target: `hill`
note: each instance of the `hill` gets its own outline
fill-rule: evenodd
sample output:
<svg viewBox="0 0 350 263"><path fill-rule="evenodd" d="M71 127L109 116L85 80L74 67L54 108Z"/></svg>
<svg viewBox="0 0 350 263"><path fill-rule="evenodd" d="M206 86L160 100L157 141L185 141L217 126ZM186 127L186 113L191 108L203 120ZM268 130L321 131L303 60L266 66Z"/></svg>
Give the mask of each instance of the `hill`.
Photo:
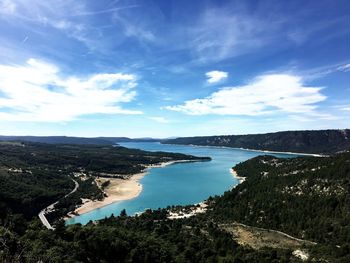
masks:
<svg viewBox="0 0 350 263"><path fill-rule="evenodd" d="M344 130L317 130L295 131L287 131L272 133L261 134L239 135L206 136L194 137L182 137L174 139L163 140L162 143L169 144L197 145L200 146L212 146L240 148L269 151L290 152L320 154L329 154L346 151L350 149L350 132L349 128Z"/></svg>
<svg viewBox="0 0 350 263"><path fill-rule="evenodd" d="M139 142L156 141L160 140L149 138L137 138L133 139L125 137L98 137L92 138L82 137L60 136L0 136L0 141L13 141L34 142L54 144L69 144L88 145L86 144L95 145L110 145L115 144L119 142Z"/></svg>
<svg viewBox="0 0 350 263"><path fill-rule="evenodd" d="M312 241L318 243L311 250L315 257L324 257L333 262L334 258L346 257L338 262L347 262L350 258L350 202L350 153L347 152L330 157L323 158L309 157L303 157L288 159L282 159L271 156L259 156L237 165L233 168L240 177L247 177L245 181L234 189L215 199L212 208L207 214L213 221L225 223L240 222L252 226L282 231L298 238Z"/></svg>

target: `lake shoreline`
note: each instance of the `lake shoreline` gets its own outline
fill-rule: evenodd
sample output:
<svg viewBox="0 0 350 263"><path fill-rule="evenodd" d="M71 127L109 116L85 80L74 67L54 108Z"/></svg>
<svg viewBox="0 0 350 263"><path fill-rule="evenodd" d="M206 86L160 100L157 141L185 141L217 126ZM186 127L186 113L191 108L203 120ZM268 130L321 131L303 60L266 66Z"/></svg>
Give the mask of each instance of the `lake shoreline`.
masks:
<svg viewBox="0 0 350 263"><path fill-rule="evenodd" d="M153 187L149 185L150 182L157 184L158 181L152 181L144 180L140 186L140 190L126 198L108 201L108 197L104 204L94 202L87 200L92 207L84 211L80 210L78 215L72 215L73 219L67 220L67 224L81 223L85 224L90 220L98 220L110 215L113 213L117 216L124 207L131 215L139 213L147 209L156 209L160 207L164 208L171 204L179 204L188 205L195 204L211 196L222 194L229 189L231 190L245 180L240 176L234 170L228 171L235 163L239 163L243 160L252 158L260 154L252 150L250 155L248 151L241 151L237 148L225 147L199 146L171 144L162 144L158 142L151 143L125 143L124 147L141 149L153 151L162 151L177 152L199 156L209 156L216 162L211 162L204 171L197 165L193 166L189 164L181 167L176 173L183 169L183 173L178 174L181 179L180 185L188 180L196 183L194 184L183 185L181 189L176 189L180 192L188 193L189 198L173 196L166 186L159 190L159 186L155 186L157 192L153 193L148 192ZM184 162L204 162L200 159L198 160L183 160L161 163L144 167L143 172L162 177L159 182L167 184L161 174L166 174L168 169L156 171L149 168L163 167L173 163ZM204 174L205 182L210 181L213 173L219 173L222 180L218 183L213 185L205 183L198 182L198 173ZM138 184L140 179L135 176L130 175L129 179L122 182L128 182L134 179ZM275 155L281 158L294 156L284 153ZM138 202L132 201L136 198L141 200L141 205L135 204ZM201 198L195 198L192 194L194 193ZM158 197L153 201L153 195ZM169 199L166 203L162 200ZM172 169L168 170L172 175ZM106 206L106 208L100 210L100 208ZM125 204L120 202L126 200ZM230 158L226 158L229 154ZM145 196L141 193L145 192ZM156 205L152 204L156 201ZM226 184L222 185L223 181ZM148 188L145 189L146 184Z"/></svg>
<svg viewBox="0 0 350 263"><path fill-rule="evenodd" d="M238 180L239 182L238 184L233 187L235 187L239 184L243 183L246 179L246 177L243 177L239 176L237 172L232 168L231 167L230 172L234 178Z"/></svg>
<svg viewBox="0 0 350 263"><path fill-rule="evenodd" d="M234 147L222 146L203 145L185 144L176 144L164 143L158 142L161 144L167 145L182 146L202 147L216 148L231 149L236 149L240 150L257 152L268 153L284 154L293 155L309 156L314 157L328 157L329 155L318 154L308 153L289 152L277 151L261 150L245 148Z"/></svg>
<svg viewBox="0 0 350 263"><path fill-rule="evenodd" d="M79 206L73 211L67 214L64 220L68 220L80 215L88 213L94 210L99 209L106 206L117 202L129 200L133 199L137 197L142 193L143 187L140 180L149 173L149 169L156 168L162 168L177 163L196 162L200 160L175 160L173 161L163 162L156 164L151 165L147 165L145 169L141 172L133 175L128 179L110 178L102 178L111 182L104 190L104 191L107 196L101 201L97 200L83 199L82 198L83 204Z"/></svg>

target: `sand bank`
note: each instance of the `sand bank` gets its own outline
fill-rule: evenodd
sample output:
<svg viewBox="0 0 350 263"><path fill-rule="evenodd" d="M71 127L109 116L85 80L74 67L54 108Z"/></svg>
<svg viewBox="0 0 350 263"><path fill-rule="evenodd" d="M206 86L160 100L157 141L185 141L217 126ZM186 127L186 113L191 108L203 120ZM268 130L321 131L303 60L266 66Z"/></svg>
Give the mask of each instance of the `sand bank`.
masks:
<svg viewBox="0 0 350 263"><path fill-rule="evenodd" d="M83 199L83 204L79 207L72 213L69 214L70 217L77 215L83 214L91 211L119 201L128 200L136 197L140 194L142 190L142 186L138 181L147 173L145 172L133 175L130 179L125 180L116 178L100 178L95 181L100 185L106 181L110 182L108 186L104 189L106 196L103 200L99 201L93 201L89 199Z"/></svg>
<svg viewBox="0 0 350 263"><path fill-rule="evenodd" d="M74 212L69 213L65 219L80 215L116 202L132 199L136 197L141 193L142 189L142 185L139 181L147 174L150 168L160 168L176 163L190 162L195 160L177 160L175 161L163 162L158 164L148 165L144 171L140 173L132 175L129 179L109 178L100 178L96 179L96 183L100 186L104 181L110 181L109 185L104 189L106 197L100 201L95 201L88 199L82 199L83 204L77 208Z"/></svg>

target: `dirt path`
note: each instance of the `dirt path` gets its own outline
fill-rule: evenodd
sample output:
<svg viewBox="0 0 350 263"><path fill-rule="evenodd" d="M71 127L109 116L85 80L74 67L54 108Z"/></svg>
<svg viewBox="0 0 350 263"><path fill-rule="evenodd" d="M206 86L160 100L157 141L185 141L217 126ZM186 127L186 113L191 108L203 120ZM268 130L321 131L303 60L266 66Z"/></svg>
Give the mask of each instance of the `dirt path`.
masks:
<svg viewBox="0 0 350 263"><path fill-rule="evenodd" d="M233 238L241 245L247 245L255 249L259 249L263 247L284 248L292 249L296 249L300 248L304 245L315 245L316 243L314 242L297 238L280 231L250 226L241 223L235 222L234 223L224 224L220 225L221 228L228 232L232 234Z"/></svg>

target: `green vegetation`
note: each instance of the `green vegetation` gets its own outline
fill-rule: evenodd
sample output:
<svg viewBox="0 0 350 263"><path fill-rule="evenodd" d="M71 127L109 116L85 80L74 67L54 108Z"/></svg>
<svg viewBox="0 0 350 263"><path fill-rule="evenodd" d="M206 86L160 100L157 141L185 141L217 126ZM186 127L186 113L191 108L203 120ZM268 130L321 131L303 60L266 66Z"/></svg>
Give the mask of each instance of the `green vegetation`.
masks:
<svg viewBox="0 0 350 263"><path fill-rule="evenodd" d="M93 145L112 145L116 143L123 142L144 142L159 141L158 139L146 138L141 138L133 139L125 137L101 137L91 138L81 137L59 136L0 136L0 144L3 140L5 143L10 142L20 142L18 141L27 142L45 143L52 144L71 144L88 145L86 144Z"/></svg>
<svg viewBox="0 0 350 263"><path fill-rule="evenodd" d="M234 221L241 222L249 225L282 231L296 237L317 242L319 244L313 247L311 251L322 258L333 260L337 259L341 262L350 262L350 152L331 157L323 158L308 157L288 159L281 159L270 156L260 156L239 164L234 167L239 176L247 177L246 181L238 186L232 191L226 192L223 196L215 198L215 203L207 215L213 220L227 223Z"/></svg>
<svg viewBox="0 0 350 263"><path fill-rule="evenodd" d="M66 197L59 199L59 202L55 206L55 210L46 216L50 222L55 222L55 220L59 219L67 215L69 212L74 211L77 206L82 204L81 199L102 200L104 197L103 193L96 183L93 177L91 177L84 180L77 178L74 179L80 184L76 192Z"/></svg>
<svg viewBox="0 0 350 263"><path fill-rule="evenodd" d="M287 159L281 159L270 156L260 156L239 164L234 167L238 174L247 178L244 182L222 196L209 197L207 212L189 218L172 220L168 219L168 210L192 210L188 207L175 207L146 212L136 217L127 217L127 211L122 211L120 216L107 218L96 223L90 223L85 226L78 225L64 226L63 221L57 222L55 231L47 230L33 215L52 201L72 190L74 184L66 172L85 174L83 178L75 178L80 184L78 191L60 202L58 211L66 212L82 197L102 198L101 193L88 174L98 175L102 173L127 175L131 171L141 169L146 164L172 159L190 159L195 157L164 153L152 153L118 147L27 144L19 145L5 144L1 146L1 170L0 178L6 178L1 182L0 203L0 262L188 262L302 262L291 253L297 248L309 253L309 262L350 262L350 152L324 158L306 157ZM29 213L23 207L30 204L34 212ZM34 207L34 201L43 200L40 207Z"/></svg>
<svg viewBox="0 0 350 263"><path fill-rule="evenodd" d="M61 209L51 215L50 219L56 219L70 211L77 205L81 203L81 198L99 199L103 198L102 191L95 185L94 176L102 176L126 178L135 173L141 172L147 165L174 160L210 160L210 159L179 154L159 152L149 152L121 147L90 145L66 145L62 144L22 143L0 143L0 207L15 213L22 213L28 220L38 214L40 210L64 196L75 187L71 177L75 176L80 185L77 192L62 200L56 207ZM82 177L83 181L77 177Z"/></svg>
<svg viewBox="0 0 350 263"><path fill-rule="evenodd" d="M86 144L99 145L111 145L113 141L106 140L102 138L89 138L77 137L57 136L0 136L0 141L12 141L33 142L39 143L60 144L81 144L88 145ZM114 143L118 141L118 138L114 138L116 139Z"/></svg>
<svg viewBox="0 0 350 263"><path fill-rule="evenodd" d="M6 171L2 162L2 168L0 171L0 206L15 213L21 213L28 219L38 214L40 210L51 203L55 202L59 198L70 191L74 187L74 183L65 175L61 172L45 171L38 169L24 170L23 168L22 172L16 172Z"/></svg>
<svg viewBox="0 0 350 263"><path fill-rule="evenodd" d="M160 210L145 213L138 217L131 218L126 216L114 217L100 221L97 225L89 224L83 227L79 225L74 225L67 227L59 226L53 231L45 230L37 221L24 225L25 231L8 228L0 227L0 238L6 241L6 246L2 245L2 260L9 262L129 262L265 262L289 262L294 259L287 250L266 250L258 251L240 246L232 239L231 235L221 230L213 224L207 224L195 218L184 220L165 220L166 210Z"/></svg>
<svg viewBox="0 0 350 263"><path fill-rule="evenodd" d="M221 146L237 148L242 148L260 150L307 153L330 154L345 151L350 149L350 130L319 130L315 131L289 131L263 134L241 135L208 136L196 137L187 137L165 140L161 143L192 145L211 146Z"/></svg>

